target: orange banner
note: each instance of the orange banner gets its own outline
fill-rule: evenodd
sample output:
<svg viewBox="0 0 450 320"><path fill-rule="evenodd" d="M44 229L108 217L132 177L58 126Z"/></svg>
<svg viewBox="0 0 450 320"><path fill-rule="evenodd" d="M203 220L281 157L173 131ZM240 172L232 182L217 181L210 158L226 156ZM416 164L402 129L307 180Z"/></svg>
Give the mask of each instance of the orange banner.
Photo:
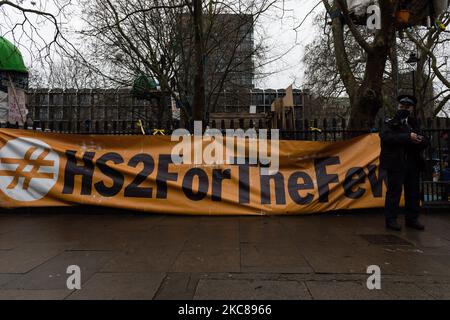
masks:
<svg viewBox="0 0 450 320"><path fill-rule="evenodd" d="M279 141L279 171L268 176L262 173L262 165L246 163L236 164L219 163L209 164L174 164L172 153L178 142L172 141L170 136L113 136L46 133L24 130L0 129L0 208L88 205L102 206L168 214L219 215L249 214L256 215L287 215L319 213L333 210L384 207L384 176L379 169L380 140L377 134L370 134L339 142ZM201 147L208 148L208 141L200 141Z"/></svg>

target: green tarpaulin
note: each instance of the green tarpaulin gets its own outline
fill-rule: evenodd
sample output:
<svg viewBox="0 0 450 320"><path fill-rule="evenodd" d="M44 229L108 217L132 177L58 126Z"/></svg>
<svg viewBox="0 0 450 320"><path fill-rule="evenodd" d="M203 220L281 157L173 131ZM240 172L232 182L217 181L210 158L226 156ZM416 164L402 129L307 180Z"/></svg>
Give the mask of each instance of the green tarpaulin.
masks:
<svg viewBox="0 0 450 320"><path fill-rule="evenodd" d="M6 39L0 36L0 71L16 72L23 73L27 73L28 71L24 64L22 56L19 50L10 42Z"/></svg>

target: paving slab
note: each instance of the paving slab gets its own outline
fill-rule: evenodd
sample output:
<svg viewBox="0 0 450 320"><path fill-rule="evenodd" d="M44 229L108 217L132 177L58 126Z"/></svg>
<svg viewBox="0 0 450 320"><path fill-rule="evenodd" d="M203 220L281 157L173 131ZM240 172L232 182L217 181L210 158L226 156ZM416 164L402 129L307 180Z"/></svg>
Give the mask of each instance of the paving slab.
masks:
<svg viewBox="0 0 450 320"><path fill-rule="evenodd" d="M79 216L69 215L65 217L64 215L53 215L34 218L35 223L31 223L25 227L18 227L6 233L0 234L0 246L6 246L13 248L30 244L65 244L69 245L74 244L93 236L98 237L102 237L112 233L105 231L103 226L95 226L89 221L89 217L81 215Z"/></svg>
<svg viewBox="0 0 450 320"><path fill-rule="evenodd" d="M448 262L448 256L431 256L418 251L389 251L385 250L386 254L382 258L383 263L381 267L384 274L397 274L420 275L448 275L450 268Z"/></svg>
<svg viewBox="0 0 450 320"><path fill-rule="evenodd" d="M183 243L171 246L166 245L156 246L151 246L147 247L143 246L139 248L131 248L125 251L115 252L113 257L101 269L102 272L122 273L128 273L133 272L137 273L160 272L167 272L172 267L180 253Z"/></svg>
<svg viewBox="0 0 450 320"><path fill-rule="evenodd" d="M367 273L367 267L371 265L381 265L384 261L384 253L379 250L370 250L367 246L363 249L344 245L339 245L339 243L331 242L326 244L311 244L307 246L305 245L300 248L300 250L308 263L316 273L328 273L332 274L347 273Z"/></svg>
<svg viewBox="0 0 450 320"><path fill-rule="evenodd" d="M6 290L0 289L0 300L61 300L70 295L71 291L67 290Z"/></svg>
<svg viewBox="0 0 450 320"><path fill-rule="evenodd" d="M250 243L245 243L241 245L241 271L250 273L254 272L273 273L310 273L314 271L310 266L297 247L291 244L287 246L282 246L270 244Z"/></svg>
<svg viewBox="0 0 450 320"><path fill-rule="evenodd" d="M212 249L216 248L229 249L234 249L239 248L239 240L240 242L238 224L231 225L233 226L227 225L223 227L215 225L198 227L192 230L189 238L186 243L184 250L191 250Z"/></svg>
<svg viewBox="0 0 450 320"><path fill-rule="evenodd" d="M387 231L384 226L383 216L379 214L335 214L276 217L259 216L251 217L158 215L126 212L97 213L95 208L82 209L76 214L67 209L53 210L51 214L41 210L36 214L0 213L0 299L194 299L311 299L450 299L450 215L423 215L422 220L427 226L425 233L404 228L400 233ZM75 292L66 290L67 265L78 264L82 270L82 290ZM366 272L369 265L380 265L382 273L382 291L368 292L365 283L368 276ZM410 245L390 245L368 242L366 236L396 235Z"/></svg>
<svg viewBox="0 0 450 320"><path fill-rule="evenodd" d="M140 230L126 230L121 233L121 239L115 240L123 246L116 246L116 249L123 249L129 247L143 248L142 246L148 247L171 246L177 246L182 245L192 237L194 228L192 229L178 225L157 225L146 230L142 229Z"/></svg>
<svg viewBox="0 0 450 320"><path fill-rule="evenodd" d="M444 283L418 283L417 286L436 299L446 300L450 300L450 284L448 283L442 284Z"/></svg>
<svg viewBox="0 0 450 320"><path fill-rule="evenodd" d="M316 300L368 300L372 299L381 300L388 300L392 298L387 293L382 290L368 290L364 283L353 281L307 281L306 284L312 296Z"/></svg>
<svg viewBox="0 0 450 320"><path fill-rule="evenodd" d="M16 241L1 241L2 239L2 235L0 234L0 251L6 251L14 249L16 247L15 242Z"/></svg>
<svg viewBox="0 0 450 320"><path fill-rule="evenodd" d="M15 279L20 275L16 274L0 274L0 288L5 284Z"/></svg>
<svg viewBox="0 0 450 320"><path fill-rule="evenodd" d="M170 215L166 215L160 220L155 224L158 226L175 226L187 228L191 230L196 227L200 224L200 219L199 221L200 216L192 216Z"/></svg>
<svg viewBox="0 0 450 320"><path fill-rule="evenodd" d="M0 234L20 230L27 230L34 229L47 223L53 219L55 219L55 215L45 214L17 214L12 211L9 213L0 215Z"/></svg>
<svg viewBox="0 0 450 320"><path fill-rule="evenodd" d="M414 283L396 282L382 281L382 291L388 294L392 299L397 300L430 300L434 297L428 293L423 289L418 286Z"/></svg>
<svg viewBox="0 0 450 320"><path fill-rule="evenodd" d="M279 244L288 243L292 241L292 240L286 232L285 228L279 221L272 218L263 218L263 220L259 220L256 218L252 218L254 219L253 224L251 219L241 219L240 227L239 229L240 241L243 243L264 243Z"/></svg>
<svg viewBox="0 0 450 320"><path fill-rule="evenodd" d="M215 300L277 300L281 299L286 300L310 300L311 297L304 283L295 281L262 281L240 280L207 280L201 279L198 284L194 299L197 300L204 300L208 299Z"/></svg>
<svg viewBox="0 0 450 320"><path fill-rule="evenodd" d="M166 275L166 276L157 293L156 292L155 300L191 300L193 299L198 282L202 276L201 274L193 273L170 273Z"/></svg>
<svg viewBox="0 0 450 320"><path fill-rule="evenodd" d="M208 249L194 250L184 250L180 253L170 271L173 272L227 272L240 272L240 252L239 248L235 249L207 248Z"/></svg>
<svg viewBox="0 0 450 320"><path fill-rule="evenodd" d="M72 300L149 300L153 299L165 276L165 273L95 273L81 288L81 290L74 291L67 299Z"/></svg>
<svg viewBox="0 0 450 320"><path fill-rule="evenodd" d="M56 244L52 246L41 246L29 245L20 247L10 250L0 250L0 273L26 273L37 267L63 251L64 249Z"/></svg>
<svg viewBox="0 0 450 320"><path fill-rule="evenodd" d="M70 275L66 273L69 266L74 265L79 266L81 271L81 283L86 282L90 277L101 269L106 262L110 260L112 256L112 252L96 251L66 251L42 264L30 272L19 277L3 286L2 289L17 289L40 290L58 290L67 288L67 280Z"/></svg>

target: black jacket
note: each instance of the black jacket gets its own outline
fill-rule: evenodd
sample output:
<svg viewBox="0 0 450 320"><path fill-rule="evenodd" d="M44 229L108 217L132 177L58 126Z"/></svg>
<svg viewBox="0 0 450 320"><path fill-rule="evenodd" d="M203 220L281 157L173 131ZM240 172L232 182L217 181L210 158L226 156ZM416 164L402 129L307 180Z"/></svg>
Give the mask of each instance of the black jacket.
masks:
<svg viewBox="0 0 450 320"><path fill-rule="evenodd" d="M419 135L422 135L420 128L414 118L408 118L408 124L402 123L397 117L386 121L380 133L381 143L380 165L382 169L391 170L396 170L398 171L405 167L407 162L411 165L415 166L420 170L425 170L425 161L422 155L424 149L428 147L430 141L425 137L421 143L417 144L413 143L411 139L411 133L413 132Z"/></svg>

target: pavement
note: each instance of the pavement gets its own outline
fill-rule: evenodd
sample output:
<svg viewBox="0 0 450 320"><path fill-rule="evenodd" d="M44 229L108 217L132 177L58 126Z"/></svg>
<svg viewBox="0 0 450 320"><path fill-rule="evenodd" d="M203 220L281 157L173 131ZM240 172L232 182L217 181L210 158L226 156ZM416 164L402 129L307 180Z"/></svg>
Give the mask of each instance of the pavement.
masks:
<svg viewBox="0 0 450 320"><path fill-rule="evenodd" d="M32 210L27 212L5 211L0 212L0 299L180 299L184 300L223 299L285 299L300 300L323 299L450 299L450 213L428 213L421 218L428 229L424 232L405 229L399 233L387 231L381 214L372 212L281 217L219 216L214 217L154 215L125 212L102 212L82 207L69 209ZM75 264L81 268L81 290L67 290L67 267ZM381 268L381 290L368 290L366 283L368 278L367 269L372 264Z"/></svg>

